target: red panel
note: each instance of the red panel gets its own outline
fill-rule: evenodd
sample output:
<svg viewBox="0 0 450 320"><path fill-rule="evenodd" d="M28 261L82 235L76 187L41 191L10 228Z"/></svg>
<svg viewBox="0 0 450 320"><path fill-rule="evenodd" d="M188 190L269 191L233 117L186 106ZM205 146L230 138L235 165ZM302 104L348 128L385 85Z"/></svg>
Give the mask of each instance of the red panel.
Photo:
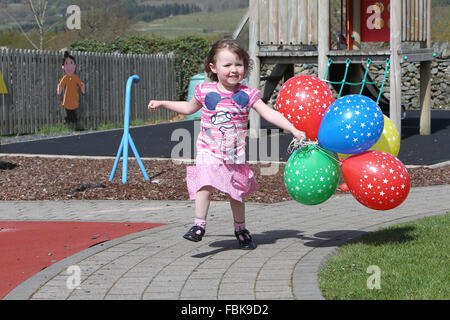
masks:
<svg viewBox="0 0 450 320"><path fill-rule="evenodd" d="M76 222L46 221L1 221L0 226L0 299L22 282L44 268L93 245L122 236L162 225L155 223Z"/></svg>
<svg viewBox="0 0 450 320"><path fill-rule="evenodd" d="M389 42L390 38L390 0L361 0L361 42Z"/></svg>

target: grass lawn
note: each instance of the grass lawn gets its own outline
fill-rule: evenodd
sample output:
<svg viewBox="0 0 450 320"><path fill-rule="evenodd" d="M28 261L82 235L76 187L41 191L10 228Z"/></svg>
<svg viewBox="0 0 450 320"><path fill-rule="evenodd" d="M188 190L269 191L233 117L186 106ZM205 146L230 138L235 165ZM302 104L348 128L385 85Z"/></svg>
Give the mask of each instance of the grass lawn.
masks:
<svg viewBox="0 0 450 320"><path fill-rule="evenodd" d="M369 233L354 241L340 248L337 255L329 259L319 274L319 285L325 298L341 300L351 299L358 300L371 300L375 299L390 300L403 300L407 299L418 300L426 299L441 300L450 300L450 275L449 271L450 259L450 213L443 215L426 218L389 227L375 232ZM379 268L379 290L375 286L377 273L369 266L375 266Z"/></svg>

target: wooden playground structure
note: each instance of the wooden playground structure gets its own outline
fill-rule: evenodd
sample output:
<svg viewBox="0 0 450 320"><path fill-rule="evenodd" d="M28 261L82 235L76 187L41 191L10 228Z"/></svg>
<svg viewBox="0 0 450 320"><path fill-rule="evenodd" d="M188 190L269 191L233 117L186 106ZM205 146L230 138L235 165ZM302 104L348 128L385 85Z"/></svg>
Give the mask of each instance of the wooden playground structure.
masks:
<svg viewBox="0 0 450 320"><path fill-rule="evenodd" d="M280 79L286 80L294 75L294 64L318 64L318 78L324 79L330 60L335 64L361 64L369 60L375 63L389 63L390 97L388 102L389 108L389 116L401 134L401 66L403 62L411 62L420 63L420 134L430 134L431 92L431 63L435 58L431 44L431 0L278 0L250 0L248 13L244 18L233 36L236 38L245 23L249 22L249 53L254 64L249 80L249 85L256 88L260 87L260 68L262 64L275 64L271 75L267 79L263 92L263 100L271 95ZM332 26L330 14L330 5L334 2L335 6L340 5L340 16L341 32L337 36L337 45L332 46ZM260 119L258 114L252 111L250 118L251 136L260 136ZM369 42L389 43L389 49L368 49L363 45ZM349 82L358 77L358 68L350 69ZM405 48L404 43L418 43L411 49Z"/></svg>

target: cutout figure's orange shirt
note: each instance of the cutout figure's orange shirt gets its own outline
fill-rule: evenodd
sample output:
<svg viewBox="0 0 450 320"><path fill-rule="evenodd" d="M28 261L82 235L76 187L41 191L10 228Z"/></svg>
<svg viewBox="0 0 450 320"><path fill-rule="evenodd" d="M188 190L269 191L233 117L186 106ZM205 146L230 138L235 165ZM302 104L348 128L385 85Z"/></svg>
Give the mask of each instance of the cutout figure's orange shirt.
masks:
<svg viewBox="0 0 450 320"><path fill-rule="evenodd" d="M64 75L59 84L65 91L63 100L62 104L66 109L71 110L77 109L79 106L79 98L77 85L81 89L84 84L77 75L73 74L71 75Z"/></svg>

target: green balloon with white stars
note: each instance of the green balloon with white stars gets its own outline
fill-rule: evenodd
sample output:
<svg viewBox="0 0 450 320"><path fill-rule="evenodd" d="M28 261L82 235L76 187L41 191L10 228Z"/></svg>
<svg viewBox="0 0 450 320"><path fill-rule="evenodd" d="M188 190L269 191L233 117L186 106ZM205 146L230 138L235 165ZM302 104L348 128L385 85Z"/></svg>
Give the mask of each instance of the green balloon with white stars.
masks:
<svg viewBox="0 0 450 320"><path fill-rule="evenodd" d="M300 203L307 205L316 205L324 202L333 195L339 182L340 170L339 164L331 152L318 149L317 146L309 145L297 150L290 156L285 166L284 179L286 188L293 199Z"/></svg>

